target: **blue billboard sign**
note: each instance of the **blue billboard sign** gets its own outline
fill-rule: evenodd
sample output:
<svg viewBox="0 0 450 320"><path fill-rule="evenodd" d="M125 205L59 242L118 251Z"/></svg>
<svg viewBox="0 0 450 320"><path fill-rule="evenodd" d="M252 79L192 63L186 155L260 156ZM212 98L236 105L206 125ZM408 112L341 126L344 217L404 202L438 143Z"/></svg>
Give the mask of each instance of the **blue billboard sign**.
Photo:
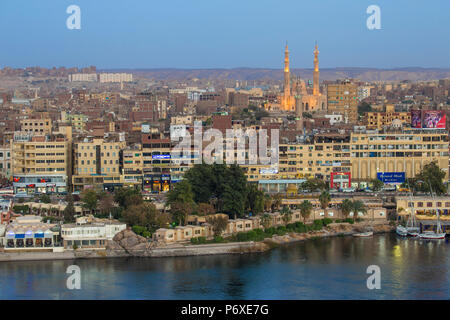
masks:
<svg viewBox="0 0 450 320"><path fill-rule="evenodd" d="M161 155L152 155L152 159L170 159L171 157L171 155L169 154L163 154Z"/></svg>
<svg viewBox="0 0 450 320"><path fill-rule="evenodd" d="M383 182L384 183L401 183L405 182L405 172L378 172L377 175L377 179Z"/></svg>

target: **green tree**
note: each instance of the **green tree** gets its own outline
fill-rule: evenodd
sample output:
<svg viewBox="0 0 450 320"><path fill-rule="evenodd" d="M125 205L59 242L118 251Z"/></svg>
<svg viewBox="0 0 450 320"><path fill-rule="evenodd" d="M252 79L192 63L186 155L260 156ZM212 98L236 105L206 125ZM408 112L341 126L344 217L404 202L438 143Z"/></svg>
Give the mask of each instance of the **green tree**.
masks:
<svg viewBox="0 0 450 320"><path fill-rule="evenodd" d="M183 203L179 202L171 204L170 211L172 218L172 222L174 222L178 225L182 226L187 224L187 222L188 216L192 214L192 207Z"/></svg>
<svg viewBox="0 0 450 320"><path fill-rule="evenodd" d="M140 191L133 188L120 188L115 190L114 197L114 201L118 203L121 208L126 208L132 205L138 205L143 203L142 195Z"/></svg>
<svg viewBox="0 0 450 320"><path fill-rule="evenodd" d="M191 185L188 180L183 179L175 184L175 187L171 190L169 191L167 201L169 204L174 203L184 203L189 205L193 205L194 203L194 193L193 193Z"/></svg>
<svg viewBox="0 0 450 320"><path fill-rule="evenodd" d="M299 186L299 191L303 191L310 192L310 193L318 191L327 190L328 186L326 182L321 179L315 178L311 178L309 179L308 179Z"/></svg>
<svg viewBox="0 0 450 320"><path fill-rule="evenodd" d="M139 226L144 227L152 232L160 228L167 227L169 220L169 216L165 213L160 211L156 208L154 204L148 202L144 202L139 204L131 205L123 212L123 218L126 223L130 226Z"/></svg>
<svg viewBox="0 0 450 320"><path fill-rule="evenodd" d="M45 194L42 194L39 198L40 202L45 203L51 203L51 199L49 195Z"/></svg>
<svg viewBox="0 0 450 320"><path fill-rule="evenodd" d="M90 210L91 212L97 209L98 202L98 198L97 193L94 189L86 189L82 192L81 196L81 200L83 203L83 207L86 209Z"/></svg>
<svg viewBox="0 0 450 320"><path fill-rule="evenodd" d="M348 199L344 199L341 204L340 207L341 207L341 211L344 217L347 218L352 211L353 209L353 205L352 201Z"/></svg>
<svg viewBox="0 0 450 320"><path fill-rule="evenodd" d="M328 210L327 212L328 206L331 200L331 196L328 191L322 191L322 192L319 197L319 201L321 205L321 208L324 209L325 217L326 219L328 216Z"/></svg>
<svg viewBox="0 0 450 320"><path fill-rule="evenodd" d="M307 200L305 200L300 204L299 209L300 207L300 213L302 216L304 220L305 223L306 221L306 219L311 215L313 208L313 206L311 202Z"/></svg>
<svg viewBox="0 0 450 320"><path fill-rule="evenodd" d="M359 115L362 116L367 112L371 112L372 110L372 109L371 105L364 101L357 107Z"/></svg>
<svg viewBox="0 0 450 320"><path fill-rule="evenodd" d="M372 186L372 190L376 192L377 191L381 190L384 185L384 183L378 179L372 179L370 182Z"/></svg>
<svg viewBox="0 0 450 320"><path fill-rule="evenodd" d="M247 207L252 213L254 215L261 213L264 211L264 207L265 195L263 191L259 190L256 184L249 184L247 190Z"/></svg>
<svg viewBox="0 0 450 320"><path fill-rule="evenodd" d="M353 216L353 220L354 222L356 218L359 212L360 213L365 214L367 211L365 204L360 200L354 200L352 203L352 211L354 212Z"/></svg>
<svg viewBox="0 0 450 320"><path fill-rule="evenodd" d="M282 195L278 193L272 196L272 206L273 210L271 211L278 211L282 203Z"/></svg>
<svg viewBox="0 0 450 320"><path fill-rule="evenodd" d="M446 174L445 171L441 170L436 161L434 161L425 165L419 175L417 175L416 185L419 191L426 192L432 192L439 196L445 194L446 194L447 190L443 182Z"/></svg>
<svg viewBox="0 0 450 320"><path fill-rule="evenodd" d="M288 224L291 221L292 217L292 211L288 208L290 207L284 206L281 211L282 219L284 223L284 224Z"/></svg>
<svg viewBox="0 0 450 320"><path fill-rule="evenodd" d="M71 194L69 193L66 197L67 204L66 207L63 212L63 218L65 223L71 223L75 222L75 214L76 214L74 206L73 198Z"/></svg>
<svg viewBox="0 0 450 320"><path fill-rule="evenodd" d="M269 228L272 222L272 217L267 213L266 213L262 215L260 219L261 224L264 228L265 229Z"/></svg>

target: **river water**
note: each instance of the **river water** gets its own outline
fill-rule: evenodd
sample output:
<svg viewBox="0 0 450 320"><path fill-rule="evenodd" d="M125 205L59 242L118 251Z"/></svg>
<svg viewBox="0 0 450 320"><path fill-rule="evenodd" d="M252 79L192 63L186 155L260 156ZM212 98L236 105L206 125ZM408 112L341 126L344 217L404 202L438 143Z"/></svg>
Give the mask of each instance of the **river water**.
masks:
<svg viewBox="0 0 450 320"><path fill-rule="evenodd" d="M0 299L450 299L450 240L428 241L398 238L394 233L366 238L340 237L288 244L264 253L170 258L132 258L11 262L0 263ZM367 268L370 264L380 266L381 288L369 290L367 286ZM66 282L70 274L66 274L67 266L79 265L81 289L68 290Z"/></svg>

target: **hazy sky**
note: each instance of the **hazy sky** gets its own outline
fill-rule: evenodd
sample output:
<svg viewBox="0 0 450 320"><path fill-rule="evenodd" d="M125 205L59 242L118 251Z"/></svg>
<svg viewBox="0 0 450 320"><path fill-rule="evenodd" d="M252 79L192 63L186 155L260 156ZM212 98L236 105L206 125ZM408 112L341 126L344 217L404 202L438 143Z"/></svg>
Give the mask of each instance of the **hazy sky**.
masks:
<svg viewBox="0 0 450 320"><path fill-rule="evenodd" d="M307 0L127 0L0 0L0 67L53 66L82 67L92 65L102 68L216 68L253 67L282 68L284 46L287 39L291 53L291 67L312 68L314 41L319 41L320 67L375 67L384 68L418 66L425 67L450 67L450 0ZM70 30L66 27L67 7L74 4L81 8L81 30ZM381 30L367 30L366 21L369 16L366 12L367 7L374 4L381 8Z"/></svg>

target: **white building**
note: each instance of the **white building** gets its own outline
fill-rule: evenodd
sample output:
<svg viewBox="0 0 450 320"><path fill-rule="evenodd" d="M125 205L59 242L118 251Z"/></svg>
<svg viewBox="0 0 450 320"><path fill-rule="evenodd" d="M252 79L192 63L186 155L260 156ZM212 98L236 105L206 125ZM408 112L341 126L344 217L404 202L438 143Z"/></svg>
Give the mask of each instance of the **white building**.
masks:
<svg viewBox="0 0 450 320"><path fill-rule="evenodd" d="M126 229L126 224L116 221L89 222L89 220L84 217L77 219L76 224L64 224L61 228L61 236L63 240L64 249L74 249L74 245L77 248L96 249L104 249L108 240L112 240L115 235L121 231Z"/></svg>
<svg viewBox="0 0 450 320"><path fill-rule="evenodd" d="M133 76L132 74L124 73L102 73L100 74L99 75L99 79L100 83L110 83L119 82L117 83L126 82L132 82L133 80Z"/></svg>
<svg viewBox="0 0 450 320"><path fill-rule="evenodd" d="M329 119L330 123L330 125L333 125L337 123L342 123L343 121L343 115L341 114L330 114L323 116L328 119Z"/></svg>
<svg viewBox="0 0 450 320"><path fill-rule="evenodd" d="M76 74L70 74L69 77L69 81L72 82L96 82L98 81L98 77L96 73L78 73Z"/></svg>

